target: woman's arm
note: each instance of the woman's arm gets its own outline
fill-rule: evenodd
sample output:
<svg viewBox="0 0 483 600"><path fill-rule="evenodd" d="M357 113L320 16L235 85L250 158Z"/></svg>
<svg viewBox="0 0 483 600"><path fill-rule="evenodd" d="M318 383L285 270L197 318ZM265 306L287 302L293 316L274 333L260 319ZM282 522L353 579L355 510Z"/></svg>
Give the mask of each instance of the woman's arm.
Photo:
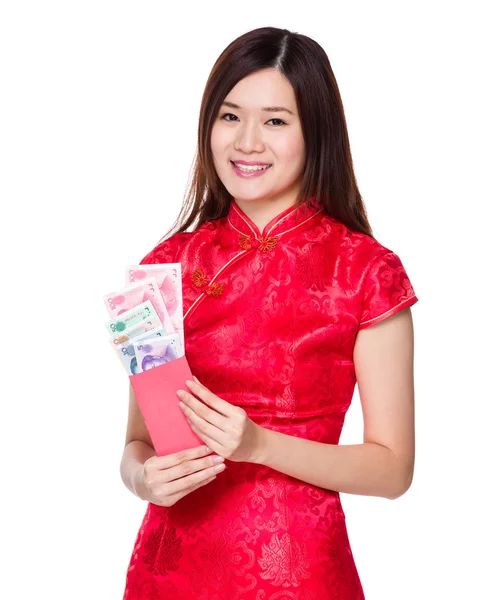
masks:
<svg viewBox="0 0 483 600"><path fill-rule="evenodd" d="M145 487L141 480L142 467L148 458L156 455L151 439L140 410L131 384L129 384L129 407L125 446L120 465L120 472L122 480L128 489L135 495L145 500Z"/></svg>
<svg viewBox="0 0 483 600"><path fill-rule="evenodd" d="M374 325L358 331L354 351L354 364L364 420L364 443L351 445L326 444L284 434L260 427L259 443L253 456L251 462L267 465L281 472L320 487L346 493L385 497L392 500L405 493L411 485L413 475L415 454L414 411L414 377L413 372L414 338L412 316L409 307Z"/></svg>

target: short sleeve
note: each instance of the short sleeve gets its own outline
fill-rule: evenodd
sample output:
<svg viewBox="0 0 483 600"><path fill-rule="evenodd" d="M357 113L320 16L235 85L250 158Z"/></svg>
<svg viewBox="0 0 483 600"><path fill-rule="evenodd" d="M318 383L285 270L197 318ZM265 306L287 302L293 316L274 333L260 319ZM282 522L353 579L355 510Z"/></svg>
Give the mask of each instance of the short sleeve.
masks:
<svg viewBox="0 0 483 600"><path fill-rule="evenodd" d="M400 259L394 252L389 251L374 259L371 263L366 274L362 290L362 309L359 329L363 329L379 322L391 316L404 308L414 305L418 300L410 280Z"/></svg>

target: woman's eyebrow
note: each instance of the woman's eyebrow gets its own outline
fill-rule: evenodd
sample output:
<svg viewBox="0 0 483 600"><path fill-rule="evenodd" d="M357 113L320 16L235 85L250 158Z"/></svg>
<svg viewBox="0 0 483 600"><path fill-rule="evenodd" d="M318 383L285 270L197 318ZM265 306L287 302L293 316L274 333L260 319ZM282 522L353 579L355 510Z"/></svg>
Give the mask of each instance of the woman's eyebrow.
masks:
<svg viewBox="0 0 483 600"><path fill-rule="evenodd" d="M273 112L280 112L284 111L287 112L292 115L294 114L292 111L285 107L281 106L273 106L271 107L264 107L261 109L262 111ZM227 101L223 101L221 104L230 108L238 109L242 108L238 105L234 103Z"/></svg>

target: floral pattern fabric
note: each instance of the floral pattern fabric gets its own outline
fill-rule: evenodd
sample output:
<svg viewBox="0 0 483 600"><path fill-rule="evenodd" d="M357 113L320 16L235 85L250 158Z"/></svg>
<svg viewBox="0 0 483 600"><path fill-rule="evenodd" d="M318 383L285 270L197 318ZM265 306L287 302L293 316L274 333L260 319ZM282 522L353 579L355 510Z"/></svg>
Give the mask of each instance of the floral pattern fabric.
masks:
<svg viewBox="0 0 483 600"><path fill-rule="evenodd" d="M309 207L289 207L273 219L261 232L232 199L228 216L204 224L195 232L180 232L156 246L140 263L181 262L186 355L193 374L214 393L230 403L244 408L253 421L265 428L319 442L337 444L356 383L353 352L357 331L373 325L418 301L399 256L369 236L352 230L328 215L312 200ZM226 460L227 468L213 481L189 494L169 508L148 503L128 566L124 600L364 600L364 594L350 545L339 493L303 482L264 465Z"/></svg>

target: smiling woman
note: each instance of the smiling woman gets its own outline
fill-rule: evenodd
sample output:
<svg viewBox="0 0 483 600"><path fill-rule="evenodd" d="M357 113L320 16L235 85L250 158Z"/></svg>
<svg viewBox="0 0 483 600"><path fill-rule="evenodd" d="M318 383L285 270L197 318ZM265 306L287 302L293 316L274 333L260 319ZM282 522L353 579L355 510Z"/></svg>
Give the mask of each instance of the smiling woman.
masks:
<svg viewBox="0 0 483 600"><path fill-rule="evenodd" d="M229 45L214 64L202 98L195 170L175 231L143 257L142 264L181 262L182 276L185 353L195 380L179 406L204 446L174 455L155 457L133 393L130 388L130 414L121 469L126 486L148 503L128 567L124 600L173 599L265 600L315 598L322 600L364 600L364 594L349 540L340 492L396 498L409 489L414 461L413 389L413 337L410 307L418 300L399 256L374 239L355 179L341 97L326 53L313 39L284 29L265 27L245 33ZM364 419L364 443L344 446L337 444L358 381ZM210 451L223 463L215 468Z"/></svg>
<svg viewBox="0 0 483 600"><path fill-rule="evenodd" d="M222 103L220 112L212 127L211 144L214 166L219 177L239 207L255 221L261 230L272 216L294 204L294 198L300 190L305 159L305 148L303 131L297 108L295 93L290 81L276 67L257 71L241 79L232 89ZM232 108L237 113L226 113L226 107ZM250 207L257 203L256 214Z"/></svg>

